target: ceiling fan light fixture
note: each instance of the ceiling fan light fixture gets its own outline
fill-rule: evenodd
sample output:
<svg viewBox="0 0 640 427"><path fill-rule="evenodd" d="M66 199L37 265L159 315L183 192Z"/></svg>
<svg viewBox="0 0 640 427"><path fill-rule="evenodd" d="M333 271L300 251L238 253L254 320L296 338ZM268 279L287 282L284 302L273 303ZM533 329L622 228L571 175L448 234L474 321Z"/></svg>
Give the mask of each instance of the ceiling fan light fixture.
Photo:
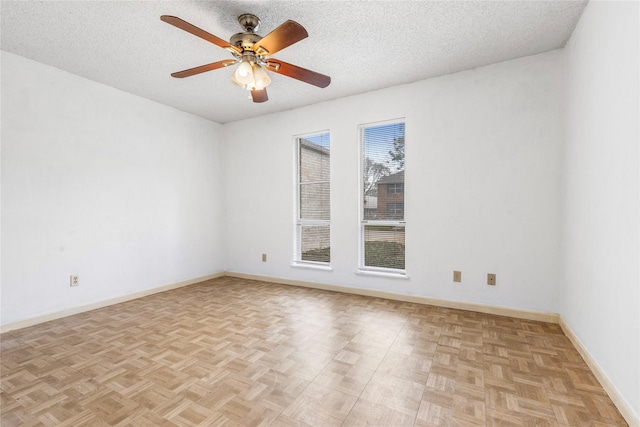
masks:
<svg viewBox="0 0 640 427"><path fill-rule="evenodd" d="M236 76L235 71L231 76L231 81L236 85L244 89L246 89L247 84L244 84L237 79Z"/></svg>
<svg viewBox="0 0 640 427"><path fill-rule="evenodd" d="M259 65L255 65L253 73L254 83L254 88L259 90L267 87L271 83L271 79L264 69Z"/></svg>
<svg viewBox="0 0 640 427"><path fill-rule="evenodd" d="M182 30L190 33L230 52L234 58L215 62L173 73L171 77L180 78L187 77L237 64L237 68L233 72L231 76L232 83L251 92L250 98L255 103L262 103L268 101L266 87L270 85L271 79L267 72L273 72L322 88L328 86L331 81L330 77L301 67L271 58L271 55L306 38L308 34L302 25L289 19L264 37L254 33L261 21L253 14L243 14L237 19L245 31L240 33L234 34L228 42L193 25L177 17L168 15L162 15L161 20Z"/></svg>
<svg viewBox="0 0 640 427"><path fill-rule="evenodd" d="M250 85L254 79L252 66L250 62L242 62L235 71L234 75L235 79L244 85Z"/></svg>
<svg viewBox="0 0 640 427"><path fill-rule="evenodd" d="M266 88L271 83L271 79L264 69L260 65L247 62L242 62L231 77L231 81L238 86L247 90L260 90Z"/></svg>

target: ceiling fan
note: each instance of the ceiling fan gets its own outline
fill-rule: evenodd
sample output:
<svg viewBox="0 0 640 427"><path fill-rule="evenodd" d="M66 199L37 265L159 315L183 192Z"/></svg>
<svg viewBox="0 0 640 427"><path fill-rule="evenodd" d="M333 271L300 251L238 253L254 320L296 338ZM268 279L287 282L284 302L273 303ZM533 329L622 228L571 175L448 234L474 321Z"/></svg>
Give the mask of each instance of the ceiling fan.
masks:
<svg viewBox="0 0 640 427"><path fill-rule="evenodd" d="M227 59L177 72L170 74L176 78L183 78L229 66L240 63L231 79L233 83L251 92L251 97L254 103L264 102L268 100L266 88L272 81L264 69L322 88L327 87L331 81L330 77L271 57L275 53L307 37L308 33L303 26L289 19L264 37L255 33L260 24L260 20L253 14L243 14L238 17L238 21L245 30L232 36L229 43L177 17L165 15L161 16L161 20L201 38L227 50L233 55L234 59Z"/></svg>

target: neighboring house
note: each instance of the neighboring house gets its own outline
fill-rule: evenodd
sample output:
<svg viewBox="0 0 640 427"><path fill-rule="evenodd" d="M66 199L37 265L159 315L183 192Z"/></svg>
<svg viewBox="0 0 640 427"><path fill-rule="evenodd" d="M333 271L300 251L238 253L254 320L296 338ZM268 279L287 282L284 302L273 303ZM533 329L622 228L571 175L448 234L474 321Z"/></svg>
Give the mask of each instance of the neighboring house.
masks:
<svg viewBox="0 0 640 427"><path fill-rule="evenodd" d="M383 177L377 182L377 219L404 219L404 170L391 175Z"/></svg>
<svg viewBox="0 0 640 427"><path fill-rule="evenodd" d="M300 142L300 195L299 193L301 210L300 214L301 219L312 220L330 220L330 150L303 138ZM327 248L330 246L330 235L328 226L305 226L301 235L303 251Z"/></svg>

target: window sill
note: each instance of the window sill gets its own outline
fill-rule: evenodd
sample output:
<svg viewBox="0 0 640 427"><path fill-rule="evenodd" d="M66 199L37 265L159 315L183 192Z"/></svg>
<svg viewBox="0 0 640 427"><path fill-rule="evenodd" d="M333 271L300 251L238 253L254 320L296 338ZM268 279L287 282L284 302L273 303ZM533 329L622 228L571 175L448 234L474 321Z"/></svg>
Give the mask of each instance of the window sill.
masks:
<svg viewBox="0 0 640 427"><path fill-rule="evenodd" d="M311 264L313 263L297 262L295 261L291 263L291 267L315 270L326 271L331 271L333 270L331 266L329 265Z"/></svg>
<svg viewBox="0 0 640 427"><path fill-rule="evenodd" d="M396 279L409 279L409 276L404 272L390 272L373 270L369 270L359 269L354 273L358 275L373 276L382 277Z"/></svg>

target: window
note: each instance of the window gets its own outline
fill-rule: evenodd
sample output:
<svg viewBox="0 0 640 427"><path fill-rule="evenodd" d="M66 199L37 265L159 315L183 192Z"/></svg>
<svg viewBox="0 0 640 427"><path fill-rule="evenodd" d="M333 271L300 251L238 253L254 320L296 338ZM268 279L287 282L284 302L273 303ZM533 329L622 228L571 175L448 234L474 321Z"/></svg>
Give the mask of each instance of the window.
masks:
<svg viewBox="0 0 640 427"><path fill-rule="evenodd" d="M330 140L328 132L296 138L297 188L296 240L295 261L300 263L319 264L328 264L330 260Z"/></svg>
<svg viewBox="0 0 640 427"><path fill-rule="evenodd" d="M405 183L405 125L403 120L359 126L361 153L361 184L360 195L361 201L360 224L360 269L404 274L405 266L405 228L404 213L405 199L404 195Z"/></svg>
<svg viewBox="0 0 640 427"><path fill-rule="evenodd" d="M399 194L404 193L404 183L395 183L391 184L386 184L386 189L388 194Z"/></svg>
<svg viewBox="0 0 640 427"><path fill-rule="evenodd" d="M396 216L398 215L403 216L404 212L404 203L387 203L387 214L392 216Z"/></svg>

